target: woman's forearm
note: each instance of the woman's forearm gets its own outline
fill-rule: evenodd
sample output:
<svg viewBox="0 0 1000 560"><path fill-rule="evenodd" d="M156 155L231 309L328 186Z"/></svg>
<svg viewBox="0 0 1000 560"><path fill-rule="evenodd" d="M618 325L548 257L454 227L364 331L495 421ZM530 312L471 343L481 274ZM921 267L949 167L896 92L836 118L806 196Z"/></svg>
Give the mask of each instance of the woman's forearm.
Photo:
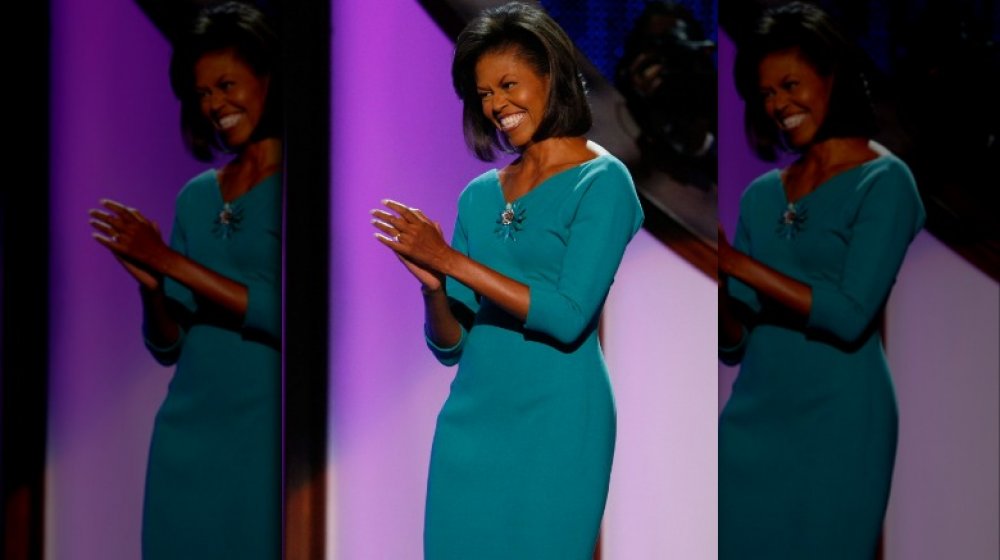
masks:
<svg viewBox="0 0 1000 560"><path fill-rule="evenodd" d="M450 308L446 292L443 287L436 290L422 290L425 310L425 322L428 336L434 344L443 348L451 348L460 342L462 335L461 327Z"/></svg>
<svg viewBox="0 0 1000 560"><path fill-rule="evenodd" d="M761 295L777 303L803 318L808 318L812 307L812 288L808 285L767 266L740 252L735 250L728 253L723 259L720 254L720 271L724 274L740 280L755 290Z"/></svg>
<svg viewBox="0 0 1000 560"><path fill-rule="evenodd" d="M163 275L171 278L186 287L199 296L208 300L229 312L241 320L246 316L248 302L248 290L246 286L222 275L175 251L171 250L154 264L155 269Z"/></svg>
<svg viewBox="0 0 1000 560"><path fill-rule="evenodd" d="M452 250L441 264L439 270L461 282L477 293L491 301L521 321L526 321L530 306L530 290L527 285L512 279L456 251Z"/></svg>
<svg viewBox="0 0 1000 560"><path fill-rule="evenodd" d="M167 299L162 285L156 289L140 288L145 329L145 335L154 346L161 347L170 347L180 338L180 328L177 322L170 314L166 303Z"/></svg>

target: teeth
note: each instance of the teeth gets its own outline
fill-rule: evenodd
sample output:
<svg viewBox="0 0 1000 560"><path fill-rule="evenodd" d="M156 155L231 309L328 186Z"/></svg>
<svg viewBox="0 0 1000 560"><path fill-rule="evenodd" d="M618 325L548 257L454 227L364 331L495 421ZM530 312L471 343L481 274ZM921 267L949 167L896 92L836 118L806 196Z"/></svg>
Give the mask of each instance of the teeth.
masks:
<svg viewBox="0 0 1000 560"><path fill-rule="evenodd" d="M501 129L504 130L508 130L517 126L524 119L525 115L524 113L518 113L506 116L500 119Z"/></svg>
<svg viewBox="0 0 1000 560"><path fill-rule="evenodd" d="M805 118L805 114L798 114L784 118L781 122L783 128L788 129L794 128L798 126L802 123Z"/></svg>
<svg viewBox="0 0 1000 560"><path fill-rule="evenodd" d="M228 115L219 119L218 122L220 128L224 130L231 128L237 124L242 118L242 114L235 114L231 115Z"/></svg>

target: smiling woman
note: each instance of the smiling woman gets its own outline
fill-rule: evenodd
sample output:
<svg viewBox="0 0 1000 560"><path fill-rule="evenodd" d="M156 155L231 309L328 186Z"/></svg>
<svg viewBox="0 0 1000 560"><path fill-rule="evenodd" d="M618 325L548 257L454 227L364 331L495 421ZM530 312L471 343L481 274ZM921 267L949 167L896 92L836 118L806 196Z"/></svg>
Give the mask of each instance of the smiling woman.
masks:
<svg viewBox="0 0 1000 560"><path fill-rule="evenodd" d="M177 365L166 398L157 413L149 456L144 501L142 547L144 559L207 558L273 559L280 556L280 503L281 169L282 155L278 104L277 40L259 12L243 4L229 3L204 10L174 46L170 72L173 90L180 100L184 138L194 157L207 162L220 150L234 155L220 170L211 169L189 181L178 196L169 246L163 242L158 226L136 209L111 200L101 200L102 209L90 212L96 241L108 249L139 285L143 308L143 331L147 348L162 365Z"/></svg>
<svg viewBox="0 0 1000 560"><path fill-rule="evenodd" d="M421 285L424 300L426 341L432 353L444 364L459 367L436 423L427 491L423 553L427 559L584 559L592 557L607 494L615 437L615 410L608 373L598 341L597 324L624 251L644 218L630 175L619 160L583 136L591 127L591 115L570 40L554 21L536 6L515 2L482 12L458 37L452 68L453 86L462 100L467 144L482 160L491 160L497 150L515 154L514 162L476 177L461 194L452 243L446 243L437 224L420 211L395 201L384 201L386 208L373 211L377 240L393 251Z"/></svg>
<svg viewBox="0 0 1000 560"><path fill-rule="evenodd" d="M482 102L483 113L506 137L511 145L521 149L526 148L532 143L534 135L543 121L550 81L536 72L514 46L506 50L484 54L476 63L475 72L478 79L476 88Z"/></svg>
<svg viewBox="0 0 1000 560"><path fill-rule="evenodd" d="M811 5L793 3L766 12L740 46L735 65L736 84L746 104L746 128L751 146L763 159L773 159L779 147L798 156L786 169L771 171L750 183L742 198L734 246L719 231L719 334L721 358L728 363L743 363L719 422L719 559L868 559L874 556L888 498L896 447L897 419L895 396L880 338L880 316L908 246L924 222L924 210L908 167L885 148L871 141L875 120L857 52L825 13Z"/></svg>
<svg viewBox="0 0 1000 560"><path fill-rule="evenodd" d="M228 146L240 146L247 143L256 129L263 114L269 80L268 76L257 76L233 48L205 53L194 65L195 88L200 101L200 107L203 117L211 122L220 135L223 143Z"/></svg>

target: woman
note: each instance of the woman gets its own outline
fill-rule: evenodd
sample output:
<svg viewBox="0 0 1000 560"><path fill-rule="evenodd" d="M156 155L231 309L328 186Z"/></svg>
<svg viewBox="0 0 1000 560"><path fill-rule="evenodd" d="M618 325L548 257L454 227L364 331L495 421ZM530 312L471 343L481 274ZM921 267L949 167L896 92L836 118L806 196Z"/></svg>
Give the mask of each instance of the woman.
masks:
<svg viewBox="0 0 1000 560"><path fill-rule="evenodd" d="M143 329L146 344L159 363L178 364L165 400L156 416L147 473L143 523L143 558L209 558L274 559L280 555L280 348L281 150L277 41L258 11L241 4L231 3L203 11L187 34L175 44L170 73L172 88L180 100L184 137L192 153L200 160L210 161L213 151L225 151L234 155L220 170L209 170L192 179L179 194L169 247L163 243L157 227L137 210L114 201L102 200L103 209L91 211L95 239L109 249L139 284L144 314Z"/></svg>
<svg viewBox="0 0 1000 560"><path fill-rule="evenodd" d="M753 181L744 194L733 248L719 231L719 266L729 288L720 290L720 341L723 361L743 364L721 417L719 438L720 558L866 559L874 556L889 492L896 442L897 419L895 397L880 338L878 319L910 242L924 222L924 212L908 167L872 140L874 116L858 54L823 12L809 5L793 4L765 13L739 49L734 67L737 87L746 104L746 131L759 156L773 160L779 146L798 156L786 169L772 171Z"/></svg>
<svg viewBox="0 0 1000 560"><path fill-rule="evenodd" d="M427 344L442 363L460 366L437 423L430 466L424 536L425 557L432 560L455 558L585 559L592 556L606 497L615 435L615 414L608 374L599 348L597 328L600 311L626 246L641 224L642 214L630 176L622 163L583 136L592 122L571 41L552 19L536 6L513 3L483 12L459 35L452 70L454 88L464 103L464 126L468 145L482 160L491 160L497 149L517 154L511 164L476 177L461 194L452 245L448 246L436 224L417 210L386 200L387 210L373 210L376 235L421 283L426 314Z"/></svg>

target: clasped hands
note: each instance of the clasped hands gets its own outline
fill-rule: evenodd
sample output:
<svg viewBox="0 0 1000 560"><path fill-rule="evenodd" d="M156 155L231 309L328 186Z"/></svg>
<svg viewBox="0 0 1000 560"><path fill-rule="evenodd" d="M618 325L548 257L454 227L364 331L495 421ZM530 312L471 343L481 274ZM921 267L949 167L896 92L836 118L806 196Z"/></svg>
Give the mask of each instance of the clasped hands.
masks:
<svg viewBox="0 0 1000 560"><path fill-rule="evenodd" d="M137 210L112 200L104 199L100 201L102 208L89 210L90 224L96 231L91 236L99 243L109 249L126 270L147 290L158 290L162 283L162 262L171 250L163 241L158 225L145 217Z"/></svg>
<svg viewBox="0 0 1000 560"><path fill-rule="evenodd" d="M370 210L373 217L370 223L381 232L374 234L377 240L392 250L404 265L421 283L426 291L437 291L443 287L445 276L445 269L454 251L444 239L440 225L428 218L419 210L389 199L380 201L389 210L377 209Z"/></svg>

